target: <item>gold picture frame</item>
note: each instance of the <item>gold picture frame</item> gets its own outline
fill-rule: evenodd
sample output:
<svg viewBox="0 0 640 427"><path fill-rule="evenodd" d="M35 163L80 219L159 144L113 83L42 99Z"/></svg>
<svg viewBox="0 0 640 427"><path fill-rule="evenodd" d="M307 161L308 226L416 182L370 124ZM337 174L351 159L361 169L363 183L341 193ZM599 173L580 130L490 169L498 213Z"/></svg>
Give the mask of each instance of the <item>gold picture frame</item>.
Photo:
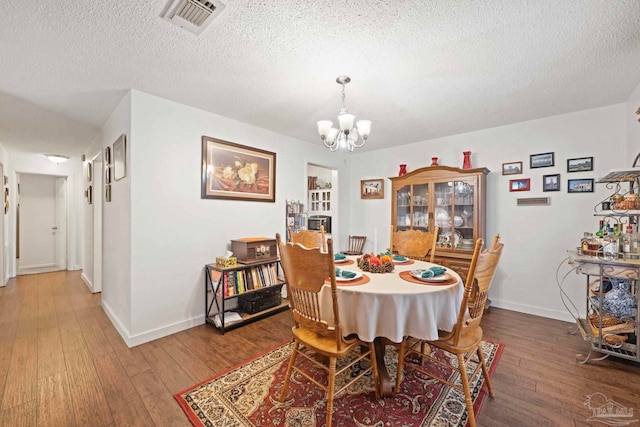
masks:
<svg viewBox="0 0 640 427"><path fill-rule="evenodd" d="M276 178L276 153L205 136L202 136L202 167L201 198L222 199L269 202L275 202Z"/></svg>
<svg viewBox="0 0 640 427"><path fill-rule="evenodd" d="M360 185L361 189L361 199L384 199L384 179L368 179L366 180L362 180Z"/></svg>

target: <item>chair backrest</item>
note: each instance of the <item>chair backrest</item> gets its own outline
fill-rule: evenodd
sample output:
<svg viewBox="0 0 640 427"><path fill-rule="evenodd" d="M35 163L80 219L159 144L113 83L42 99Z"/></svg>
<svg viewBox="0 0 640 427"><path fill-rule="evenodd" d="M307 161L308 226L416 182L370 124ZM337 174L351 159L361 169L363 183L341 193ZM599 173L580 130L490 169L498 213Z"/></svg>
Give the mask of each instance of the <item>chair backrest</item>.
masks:
<svg viewBox="0 0 640 427"><path fill-rule="evenodd" d="M391 251L395 250L400 255L413 258L428 259L432 263L434 259L436 242L439 228L435 227L433 232L425 232L417 230L412 230L394 231L394 227L392 224L391 229Z"/></svg>
<svg viewBox="0 0 640 427"><path fill-rule="evenodd" d="M276 234L281 264L287 283L287 296L296 327L301 327L309 329L323 335L335 337L339 349L343 342L339 318L335 274L334 258L332 240L328 239L326 252L321 251L320 248L307 248L298 243L291 242L287 243L281 241L280 235ZM330 281L332 304L332 324L322 317L320 307L319 292L329 277Z"/></svg>
<svg viewBox="0 0 640 427"><path fill-rule="evenodd" d="M314 231L304 230L296 232L292 232L291 228L289 226L289 231L290 241L294 243L298 243L308 248L321 248L323 252L327 252L327 246L325 236L324 226L320 226L320 231Z"/></svg>
<svg viewBox="0 0 640 427"><path fill-rule="evenodd" d="M491 248L482 249L483 243L483 239L478 239L475 244L473 256L465 283L465 287L462 301L456 324L452 331L454 345L457 345L460 340L467 336L473 336L481 321L488 295L504 245L499 242L499 235L495 234Z"/></svg>
<svg viewBox="0 0 640 427"><path fill-rule="evenodd" d="M348 241L348 247L345 252L352 255L358 255L363 253L364 246L367 238L366 236L354 236L350 235Z"/></svg>

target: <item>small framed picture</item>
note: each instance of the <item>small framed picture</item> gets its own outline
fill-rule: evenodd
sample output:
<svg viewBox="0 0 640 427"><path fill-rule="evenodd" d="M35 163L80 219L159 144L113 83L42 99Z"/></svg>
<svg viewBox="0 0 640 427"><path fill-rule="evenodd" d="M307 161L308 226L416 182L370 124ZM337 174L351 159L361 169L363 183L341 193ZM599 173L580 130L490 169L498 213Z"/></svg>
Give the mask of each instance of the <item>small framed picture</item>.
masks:
<svg viewBox="0 0 640 427"><path fill-rule="evenodd" d="M114 178L116 182L126 176L126 135L122 134L113 144Z"/></svg>
<svg viewBox="0 0 640 427"><path fill-rule="evenodd" d="M530 178L525 178L527 179L513 179L509 181L509 191L511 192L522 191L530 191Z"/></svg>
<svg viewBox="0 0 640 427"><path fill-rule="evenodd" d="M383 179L370 179L368 180L361 180L361 199L384 199L384 183Z"/></svg>
<svg viewBox="0 0 640 427"><path fill-rule="evenodd" d="M108 146L104 149L104 161L105 165L110 165L111 163L111 148L112 147Z"/></svg>
<svg viewBox="0 0 640 427"><path fill-rule="evenodd" d="M111 184L112 182L112 167L110 166L106 166L105 169L105 184Z"/></svg>
<svg viewBox="0 0 640 427"><path fill-rule="evenodd" d="M569 179L568 182L568 190L567 188L568 193L581 193L594 192L594 179L590 178L591 179Z"/></svg>
<svg viewBox="0 0 640 427"><path fill-rule="evenodd" d="M593 171L593 157L583 157L581 158L575 158L567 160L567 172L576 172Z"/></svg>
<svg viewBox="0 0 640 427"><path fill-rule="evenodd" d="M111 202L111 184L107 184L106 186L105 184L105 201L107 202Z"/></svg>
<svg viewBox="0 0 640 427"><path fill-rule="evenodd" d="M92 163L90 162L88 162L87 165L87 178L88 182L90 182L92 181L93 171Z"/></svg>
<svg viewBox="0 0 640 427"><path fill-rule="evenodd" d="M560 191L560 174L555 174L551 175L544 175L543 178L543 190L544 192L553 191Z"/></svg>
<svg viewBox="0 0 640 427"><path fill-rule="evenodd" d="M502 175L522 174L523 172L523 163L521 162L513 162L509 163L503 163L502 166Z"/></svg>
<svg viewBox="0 0 640 427"><path fill-rule="evenodd" d="M554 166L554 155L553 151L548 153L545 153L530 155L530 168L550 167Z"/></svg>
<svg viewBox="0 0 640 427"><path fill-rule="evenodd" d="M92 204L93 198L92 189L92 185L89 185L89 186L85 192L86 198L87 198L87 202L90 206Z"/></svg>

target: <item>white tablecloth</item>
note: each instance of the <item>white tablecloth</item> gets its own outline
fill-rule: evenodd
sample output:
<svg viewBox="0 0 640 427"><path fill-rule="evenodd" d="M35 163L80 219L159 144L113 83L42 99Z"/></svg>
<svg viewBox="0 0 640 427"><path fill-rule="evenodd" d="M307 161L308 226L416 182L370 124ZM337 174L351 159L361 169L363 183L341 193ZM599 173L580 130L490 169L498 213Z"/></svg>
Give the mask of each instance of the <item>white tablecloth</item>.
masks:
<svg viewBox="0 0 640 427"><path fill-rule="evenodd" d="M399 273L416 269L426 269L436 264L418 261L408 265L396 265L392 273L363 273L370 277L370 283L354 286L341 286L339 281L337 292L343 335L356 334L364 341L371 342L377 337L384 337L396 343L401 342L405 336L434 340L438 338L438 329L450 331L455 324L463 293L463 285L458 274L447 268L448 273L458 279L458 283L451 285L433 285L412 283L400 278ZM321 297L323 315L331 313L330 285L322 288ZM345 266L335 264L342 269L361 272L356 263Z"/></svg>

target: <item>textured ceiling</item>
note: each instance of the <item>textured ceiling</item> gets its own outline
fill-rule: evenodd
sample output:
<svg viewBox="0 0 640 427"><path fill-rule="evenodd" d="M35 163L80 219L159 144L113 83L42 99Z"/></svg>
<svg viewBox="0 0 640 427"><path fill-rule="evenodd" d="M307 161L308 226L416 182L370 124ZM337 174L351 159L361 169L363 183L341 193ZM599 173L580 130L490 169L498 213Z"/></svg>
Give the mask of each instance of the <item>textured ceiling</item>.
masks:
<svg viewBox="0 0 640 427"><path fill-rule="evenodd" d="M166 0L111 0L99 3L76 0L43 1L1 0L0 5L0 140L8 149L35 152L54 151L72 155L82 153L127 89L132 88L321 145L314 122L321 119L335 120L340 107L340 86L334 82L337 75L347 74L353 79L346 89L349 112L374 121L367 149L398 145L626 101L640 81L640 0L476 0L472 1L382 0L223 0L228 6L199 37L159 18Z"/></svg>

